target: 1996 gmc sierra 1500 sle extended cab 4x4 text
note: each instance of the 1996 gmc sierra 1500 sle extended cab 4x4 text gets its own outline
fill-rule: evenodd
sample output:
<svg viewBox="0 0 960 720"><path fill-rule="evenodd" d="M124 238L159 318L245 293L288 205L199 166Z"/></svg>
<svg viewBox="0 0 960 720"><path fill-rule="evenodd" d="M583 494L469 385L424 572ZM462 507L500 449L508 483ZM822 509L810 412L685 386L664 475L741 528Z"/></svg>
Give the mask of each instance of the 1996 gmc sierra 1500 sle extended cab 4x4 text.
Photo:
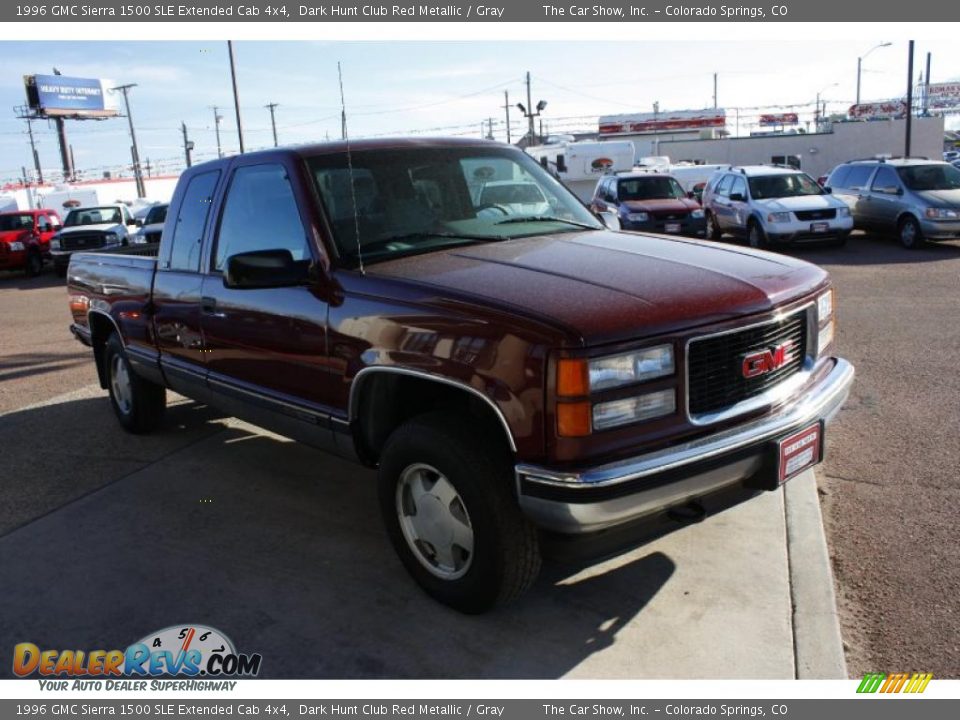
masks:
<svg viewBox="0 0 960 720"><path fill-rule="evenodd" d="M824 270L784 256L691 240L610 231L539 164L515 148L488 142L416 139L334 143L241 155L192 167L183 173L171 203L155 258L141 256L147 247L73 256L67 272L73 334L93 350L100 379L124 428L143 433L158 426L167 388L281 434L378 468L380 509L392 543L409 572L430 596L468 613L518 597L537 577L542 530L574 536L614 528L738 485L772 489L822 459L823 428L844 402L853 378L852 366L833 355L833 294ZM536 184L545 200L532 216L520 206L481 203L485 184L508 181Z"/></svg>

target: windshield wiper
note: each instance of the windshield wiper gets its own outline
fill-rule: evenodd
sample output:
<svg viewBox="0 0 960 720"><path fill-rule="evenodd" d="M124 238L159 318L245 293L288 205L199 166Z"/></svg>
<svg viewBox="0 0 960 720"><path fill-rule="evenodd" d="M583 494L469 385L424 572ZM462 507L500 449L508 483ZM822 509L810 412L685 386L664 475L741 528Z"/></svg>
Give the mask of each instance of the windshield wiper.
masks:
<svg viewBox="0 0 960 720"><path fill-rule="evenodd" d="M496 222L495 225L535 222L557 222L592 230L596 230L600 228L584 223L578 221L570 220L553 216L525 216L519 217L509 218Z"/></svg>

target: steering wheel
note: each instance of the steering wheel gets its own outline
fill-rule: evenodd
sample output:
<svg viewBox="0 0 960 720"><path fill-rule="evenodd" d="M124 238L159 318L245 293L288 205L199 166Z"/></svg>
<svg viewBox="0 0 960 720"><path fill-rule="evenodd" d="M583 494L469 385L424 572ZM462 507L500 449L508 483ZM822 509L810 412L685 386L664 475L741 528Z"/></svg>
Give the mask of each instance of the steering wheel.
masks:
<svg viewBox="0 0 960 720"><path fill-rule="evenodd" d="M475 213L479 214L483 210L493 209L497 210L505 216L508 216L512 214L510 210L499 204L495 203L486 203L479 206L475 207Z"/></svg>

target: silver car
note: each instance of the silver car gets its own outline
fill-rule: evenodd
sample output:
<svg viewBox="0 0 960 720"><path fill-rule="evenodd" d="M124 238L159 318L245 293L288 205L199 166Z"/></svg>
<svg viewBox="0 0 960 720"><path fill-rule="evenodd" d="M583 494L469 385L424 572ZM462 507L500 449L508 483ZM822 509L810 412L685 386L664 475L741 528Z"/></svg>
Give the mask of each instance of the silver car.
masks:
<svg viewBox="0 0 960 720"><path fill-rule="evenodd" d="M836 167L830 174L825 184L835 196L847 203L851 209L856 228L891 234L895 233L903 246L911 249L922 247L926 241L950 240L960 238L960 170L948 163L923 159L906 158L852 161Z"/></svg>

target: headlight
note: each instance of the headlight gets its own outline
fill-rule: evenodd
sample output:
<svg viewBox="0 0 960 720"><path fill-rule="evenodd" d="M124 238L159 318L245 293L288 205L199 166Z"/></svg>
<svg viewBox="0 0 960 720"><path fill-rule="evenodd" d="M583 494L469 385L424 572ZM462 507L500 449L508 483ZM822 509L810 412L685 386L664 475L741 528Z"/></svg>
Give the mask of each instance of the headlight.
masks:
<svg viewBox="0 0 960 720"><path fill-rule="evenodd" d="M673 346L668 344L620 355L590 360L588 366L588 384L591 392L640 382L673 374L674 369Z"/></svg>
<svg viewBox="0 0 960 720"><path fill-rule="evenodd" d="M777 212L768 214L767 218L768 222L775 223L785 223L791 221L791 212Z"/></svg>
<svg viewBox="0 0 960 720"><path fill-rule="evenodd" d="M818 316L818 320L821 324L832 316L833 306L833 290L831 289L819 296L817 300Z"/></svg>
<svg viewBox="0 0 960 720"><path fill-rule="evenodd" d="M50 249L58 252L61 248L61 242L59 238L60 237L56 237L51 239L50 244Z"/></svg>
<svg viewBox="0 0 960 720"><path fill-rule="evenodd" d="M637 213L627 212L626 215L626 219L633 222L645 222L649 220L649 214L646 212L635 212Z"/></svg>
<svg viewBox="0 0 960 720"><path fill-rule="evenodd" d="M933 219L955 219L960 218L960 211L944 208L927 208L925 212L926 217Z"/></svg>
<svg viewBox="0 0 960 720"><path fill-rule="evenodd" d="M12 252L22 252L25 248L24 243L19 241L16 241L8 243L9 250Z"/></svg>
<svg viewBox="0 0 960 720"><path fill-rule="evenodd" d="M104 235L105 241L109 243L118 241L119 237L118 233L112 232L105 232Z"/></svg>
<svg viewBox="0 0 960 720"><path fill-rule="evenodd" d="M676 408L676 397L674 388L630 398L601 403L593 405L593 426L595 430L601 430L672 414Z"/></svg>
<svg viewBox="0 0 960 720"><path fill-rule="evenodd" d="M691 218L696 219L702 219L704 216L704 211L701 209L694 209L690 214Z"/></svg>
<svg viewBox="0 0 960 720"><path fill-rule="evenodd" d="M837 209L837 216L842 218L845 217L850 217L851 212L849 207L842 207Z"/></svg>

